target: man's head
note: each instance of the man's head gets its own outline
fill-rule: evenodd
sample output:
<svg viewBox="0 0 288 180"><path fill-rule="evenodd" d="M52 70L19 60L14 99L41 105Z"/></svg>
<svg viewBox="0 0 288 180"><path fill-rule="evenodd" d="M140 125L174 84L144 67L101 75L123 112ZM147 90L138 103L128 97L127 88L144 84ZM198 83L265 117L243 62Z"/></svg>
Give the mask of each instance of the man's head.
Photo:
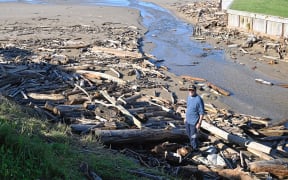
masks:
<svg viewBox="0 0 288 180"><path fill-rule="evenodd" d="M192 94L192 95L196 93L196 86L194 85L189 85L188 89L190 94Z"/></svg>
<svg viewBox="0 0 288 180"><path fill-rule="evenodd" d="M196 86L194 85L189 85L188 90L191 91L189 90L194 91L196 90Z"/></svg>

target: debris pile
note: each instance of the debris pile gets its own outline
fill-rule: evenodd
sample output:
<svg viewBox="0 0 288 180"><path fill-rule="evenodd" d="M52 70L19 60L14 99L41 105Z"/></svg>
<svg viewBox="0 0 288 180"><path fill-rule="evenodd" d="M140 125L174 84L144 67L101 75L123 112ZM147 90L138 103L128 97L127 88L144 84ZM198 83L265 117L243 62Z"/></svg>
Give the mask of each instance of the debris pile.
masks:
<svg viewBox="0 0 288 180"><path fill-rule="evenodd" d="M185 92L189 84L194 84L200 89L199 93L206 98L213 96L230 95L227 91L203 79L194 77L184 76L174 79L168 75L167 68L155 66L153 56L138 52L140 36L136 28L106 23L94 30L106 34L107 39L97 40L93 42L58 38L18 40L1 39L0 58L0 91L2 95L22 105L34 108L38 114L52 123L57 122L65 123L71 127L71 131L80 134L90 133L98 137L105 144L128 146L122 152L139 160L144 166L161 168L175 176L185 178L197 177L230 178L237 176L249 178L256 177L271 177L282 178L288 176L286 159L287 155L287 132L284 123L272 126L268 119L235 113L224 109L220 109L209 103L205 104L206 115L201 127L201 147L200 152L196 152L187 145L187 138L183 121L187 102L180 97L181 92ZM80 26L64 27L66 33L71 32L95 32L91 28ZM129 149L129 144L148 146L149 148L135 150ZM26 29L15 29L15 33L26 32L35 33L35 29ZM11 31L4 28L1 32ZM140 175L144 172L132 172ZM26 36L22 33L18 36Z"/></svg>

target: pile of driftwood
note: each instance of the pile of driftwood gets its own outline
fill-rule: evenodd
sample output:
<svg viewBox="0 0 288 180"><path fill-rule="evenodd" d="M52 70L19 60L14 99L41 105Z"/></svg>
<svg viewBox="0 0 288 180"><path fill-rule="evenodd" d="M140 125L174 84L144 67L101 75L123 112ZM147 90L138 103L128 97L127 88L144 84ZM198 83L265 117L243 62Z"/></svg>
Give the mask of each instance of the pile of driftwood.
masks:
<svg viewBox="0 0 288 180"><path fill-rule="evenodd" d="M164 141L164 137L170 140L146 149L147 150L144 154L142 149L134 150L127 148L122 152L138 159L140 163L148 167L162 167L175 176L183 178L199 178L220 179L224 177L230 179L267 179L269 178L282 179L288 176L287 159L287 128L283 125L284 121L272 125L269 119L230 112L224 109L217 109L211 104L205 104L206 113L205 120L202 124L199 136L201 141L200 152L195 152L189 146L185 137L185 129L182 123L175 124L168 126L164 130L145 128L141 130L125 130L118 134L114 131L107 131L103 132L104 140L110 143L125 143L142 144L155 140L160 136ZM179 106L179 113L185 115L185 106ZM175 139L176 133L179 136Z"/></svg>
<svg viewBox="0 0 288 180"><path fill-rule="evenodd" d="M2 95L15 101L19 104L32 107L41 116L52 122L60 122L65 123L71 127L71 131L81 134L90 133L98 138L103 144L118 145L138 144L150 146L145 153L127 148L121 152L139 159L143 166L164 168L173 175L185 178L200 177L221 178L244 177L248 179L254 177L268 177L283 178L288 176L286 158L287 154L287 131L283 124L272 125L267 119L234 113L224 109L219 109L212 104L204 104L207 113L201 127L201 152L194 152L187 144L187 138L183 121L186 106L186 102L180 98L178 93L187 90L187 85L172 87L176 82L167 75L166 67L157 67L149 56L134 50L138 45L138 33L134 28L118 27L116 28L107 28L109 36L108 40L95 41L94 43L83 43L61 39L46 39L44 44L34 40L12 42L8 40L1 41L0 78L0 91ZM227 91L203 79L186 76L181 76L178 80L187 84L193 83L199 87L201 95L214 92L225 95L230 95ZM163 96L160 92L164 92L169 96ZM68 53L74 53L73 57Z"/></svg>

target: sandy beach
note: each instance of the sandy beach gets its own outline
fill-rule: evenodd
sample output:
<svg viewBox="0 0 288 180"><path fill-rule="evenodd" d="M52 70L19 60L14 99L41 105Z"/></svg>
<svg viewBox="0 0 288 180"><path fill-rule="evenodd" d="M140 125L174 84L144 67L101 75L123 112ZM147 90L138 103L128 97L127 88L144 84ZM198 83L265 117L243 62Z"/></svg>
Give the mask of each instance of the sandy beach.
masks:
<svg viewBox="0 0 288 180"><path fill-rule="evenodd" d="M0 41L2 47L9 46L15 46L16 43L22 41L30 41L30 46L22 47L36 54L39 53L37 49L50 44L54 41L71 41L83 44L93 44L98 40L109 40L109 35L105 29L101 31L101 27L104 24L112 24L112 26L127 27L137 27L136 30L140 33L138 39L147 31L141 23L141 17L138 11L134 9L119 7L93 6L77 5L46 5L14 3L2 3L0 9L0 21L3 26ZM179 86L183 86L178 83L183 81L178 77L168 71L163 71L173 80L164 82L160 79L158 80L165 84L169 84L171 91L175 92L180 100L186 100L187 91L179 91ZM225 104L221 103L216 97L218 95L212 95L205 101L209 104L210 100L218 107L223 107L228 108ZM80 51L78 50L65 50L60 52L72 58L79 55ZM170 99L169 94L163 90L159 89L163 98ZM142 93L154 94L154 89L144 89ZM41 41L40 45L31 43L34 41ZM81 30L77 30L77 27L81 27ZM189 83L183 85L184 87L189 85ZM3 54L1 58L5 58Z"/></svg>
<svg viewBox="0 0 288 180"><path fill-rule="evenodd" d="M2 26L7 28L15 26L24 28L27 27L39 27L44 26L53 27L70 26L80 25L90 27L95 27L99 26L103 23L107 22L116 24L121 23L121 25L132 26L138 27L140 32L143 33L147 30L140 24L140 19L139 12L133 9L120 7L115 7L75 5L43 5L16 3L1 3L1 22ZM1 34L1 40L10 39L28 39L32 37L37 38L56 38L58 34L55 34L43 31L38 34L32 35L19 35L11 33ZM60 37L73 39L74 38L81 38L85 41L93 41L96 37L103 38L101 33L93 34L68 34L62 33Z"/></svg>
<svg viewBox="0 0 288 180"><path fill-rule="evenodd" d="M92 44L98 40L109 39L109 34L105 33L101 28L104 24L114 24L115 26L130 27L135 27L139 33L139 39L147 30L141 23L141 17L138 10L129 8L115 7L76 5L42 5L15 3L1 3L0 12L0 19L2 26L2 35L0 38L0 42L2 46L6 45L10 43L14 44L18 41L43 41L44 45L47 39L50 41L56 41L60 39L68 41L76 41L83 44ZM256 52L255 56L236 54L237 58L236 63L242 63L250 69L257 66L257 68L253 71L263 73L280 81L285 83L288 78L287 72L288 68L285 62L272 66L264 61L255 61L257 54ZM188 18L184 15L177 11L177 7L190 2L173 0L168 2L164 0L150 0L146 2L152 2L170 10L172 12L177 16L189 23L193 24L193 19ZM186 92L179 91L179 83L182 79L166 71L173 80L169 83L171 90L177 92L179 99L186 99ZM211 97L204 100L208 103L212 102L218 107L229 108L228 106L221 102L215 97L218 95L211 95ZM79 51L72 50L65 52L67 56L71 57L79 55ZM208 42L216 46L215 40L211 39L207 39ZM225 43L216 44L219 47L225 48ZM35 51L34 47L24 47L33 52ZM77 30L77 27L81 27L83 30ZM287 106L285 105L280 102L280 106ZM232 52L227 51L227 56ZM154 46L150 44L145 46ZM148 89L143 91L147 93ZM64 30L66 29L71 29L68 31Z"/></svg>
<svg viewBox="0 0 288 180"><path fill-rule="evenodd" d="M238 179L254 179L250 172L264 172L247 166L256 161L264 159L269 160L268 165L274 164L278 157L287 157L287 129L283 124L288 120L273 122L270 118L256 116L252 114L240 113L223 102L223 97L229 97L230 93L201 77L179 76L172 73L167 67L155 64L163 61L152 54L153 43L143 40L148 31L143 24L143 15L137 9L75 4L45 4L0 3L0 95L21 105L33 109L32 118L36 117L48 123L65 126L65 135L74 138L83 137L83 143L100 143L111 149L125 147L120 152L133 158L138 163L148 168L159 169L163 172L168 172L177 179L182 176L191 179L197 176L218 178L225 177L230 180L236 173ZM254 49L256 53L243 55L235 50L227 49L227 43L207 37L207 42L218 48L223 48L228 61L245 67L245 71L237 74L257 72L276 79L280 82L287 83L288 76L287 61L272 65L259 59L262 55ZM201 137L200 151L192 151L189 145L184 122L187 103L188 88L191 84L196 85L198 94L204 99L206 113L201 125L201 130L193 135ZM178 7L191 1L165 0L148 0L170 10L189 25L195 22L178 11ZM281 168L278 173L277 168L263 168L265 173L256 174L271 179L270 171L280 177L287 177L287 166L277 161L276 165ZM281 108L285 115L288 104L286 94L271 94L274 106ZM165 51L168 55L175 54L173 40L166 43L172 47ZM239 82L230 82L238 88L246 90ZM163 29L162 33L169 30L176 33L173 22L169 29ZM119 171L118 165L119 160L110 163ZM78 150L89 150L88 146L81 145ZM154 142L167 141L154 147ZM152 176L152 179L164 179L159 176ZM111 170L111 177L118 171ZM233 60L227 58L232 56L238 57ZM274 100L273 97L278 97L282 101ZM271 85L271 90L279 88ZM156 30L160 29L156 22ZM174 58L176 62L183 60ZM213 161L221 161L219 165ZM62 137L57 134L54 138ZM168 24L164 18L164 25ZM113 158L117 151L113 151ZM227 63L223 57L222 62Z"/></svg>

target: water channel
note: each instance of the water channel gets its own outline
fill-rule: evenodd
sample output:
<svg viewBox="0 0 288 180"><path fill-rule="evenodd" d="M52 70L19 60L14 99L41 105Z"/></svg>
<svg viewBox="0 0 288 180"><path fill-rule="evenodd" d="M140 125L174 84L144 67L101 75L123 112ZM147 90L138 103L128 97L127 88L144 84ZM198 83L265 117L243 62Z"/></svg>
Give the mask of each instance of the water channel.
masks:
<svg viewBox="0 0 288 180"><path fill-rule="evenodd" d="M263 74L258 74L245 66L236 63L226 58L225 54L223 50L214 50L210 52L204 52L202 48L210 48L211 45L191 40L191 35L193 31L193 25L184 22L177 18L167 10L155 4L134 0L73 0L69 1L49 0L0 0L0 2L16 2L42 4L54 4L58 3L65 4L86 4L129 7L138 9L142 15L143 25L149 30L145 35L143 45L145 50L145 44L153 43L154 47L149 52L159 59L164 59L163 65L168 67L173 74L180 75L189 75L203 78L229 91L233 94L228 97L221 97L221 101L229 106L237 112L247 114L264 117L269 117L277 121L288 117L288 90L275 86L268 86L255 83L255 78L261 78L267 80L271 80Z"/></svg>

